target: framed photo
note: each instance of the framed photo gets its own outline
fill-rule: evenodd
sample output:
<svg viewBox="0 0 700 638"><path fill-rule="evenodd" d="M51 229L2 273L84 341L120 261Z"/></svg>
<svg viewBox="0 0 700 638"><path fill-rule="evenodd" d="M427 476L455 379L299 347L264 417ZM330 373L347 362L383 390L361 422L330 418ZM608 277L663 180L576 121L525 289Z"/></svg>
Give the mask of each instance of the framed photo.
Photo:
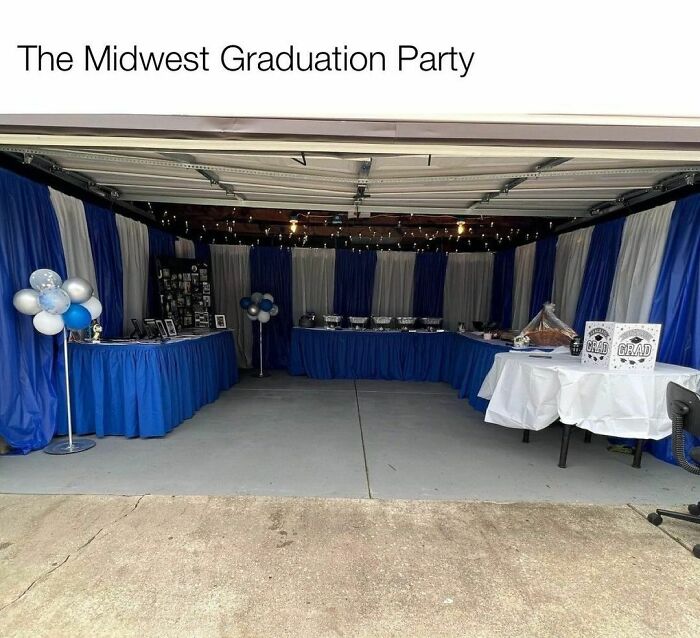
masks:
<svg viewBox="0 0 700 638"><path fill-rule="evenodd" d="M202 290L203 294L208 295L210 294L210 286L209 282L204 282L202 285Z"/></svg>
<svg viewBox="0 0 700 638"><path fill-rule="evenodd" d="M144 332L139 323L138 319L134 318L131 318L131 322L133 327L132 333L130 334L130 338L143 338L146 336Z"/></svg>
<svg viewBox="0 0 700 638"><path fill-rule="evenodd" d="M215 324L215 328L220 329L225 329L226 327L226 316L222 314L216 314L215 316L214 314Z"/></svg>
<svg viewBox="0 0 700 638"><path fill-rule="evenodd" d="M166 326L168 336L173 337L177 336L177 330L174 322L173 319L166 319L164 320L165 328Z"/></svg>
<svg viewBox="0 0 700 638"><path fill-rule="evenodd" d="M163 321L159 319L158 318L155 322L159 333L162 338L168 338L168 332L165 326Z"/></svg>
<svg viewBox="0 0 700 638"><path fill-rule="evenodd" d="M157 337L159 333L158 329L156 325L156 320L151 318L147 318L143 320L144 327L146 332L146 336L150 338Z"/></svg>

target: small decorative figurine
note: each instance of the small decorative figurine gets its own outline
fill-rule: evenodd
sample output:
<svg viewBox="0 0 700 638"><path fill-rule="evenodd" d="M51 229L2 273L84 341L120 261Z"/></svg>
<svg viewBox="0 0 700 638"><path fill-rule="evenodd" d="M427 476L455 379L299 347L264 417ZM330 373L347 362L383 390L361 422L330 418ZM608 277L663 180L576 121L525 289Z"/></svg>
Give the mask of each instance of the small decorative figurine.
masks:
<svg viewBox="0 0 700 638"><path fill-rule="evenodd" d="M94 343L98 343L100 342L101 334L103 329L101 325L99 323L95 323L92 328L93 335L92 338L92 342Z"/></svg>

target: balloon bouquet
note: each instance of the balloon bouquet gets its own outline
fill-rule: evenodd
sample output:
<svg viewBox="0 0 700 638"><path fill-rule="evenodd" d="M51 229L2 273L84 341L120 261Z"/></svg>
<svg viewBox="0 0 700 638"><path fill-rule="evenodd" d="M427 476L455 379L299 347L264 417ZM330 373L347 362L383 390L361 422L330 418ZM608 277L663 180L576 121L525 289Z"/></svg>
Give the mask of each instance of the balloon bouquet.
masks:
<svg viewBox="0 0 700 638"><path fill-rule="evenodd" d="M259 321L260 325L259 330L259 371L254 373L254 377L263 378L270 375L263 370L263 363L262 328L262 324L269 322L270 318L275 316L279 313L279 308L274 302L273 296L269 293L263 294L255 291L251 296L241 298L240 305L246 312L248 318L252 321Z"/></svg>
<svg viewBox="0 0 700 638"><path fill-rule="evenodd" d="M57 273L48 269L38 269L31 274L29 280L31 288L19 290L13 297L13 306L22 314L33 316L33 325L39 333L50 336L58 334L63 331L64 337L63 341L68 424L68 442L55 443L46 447L44 451L50 454L67 454L79 452L93 447L96 442L90 439L73 439L72 432L68 355L68 339L67 330L82 330L90 326L92 320L96 319L102 314L102 305L93 293L93 286L87 281L79 277L71 277L63 281Z"/></svg>

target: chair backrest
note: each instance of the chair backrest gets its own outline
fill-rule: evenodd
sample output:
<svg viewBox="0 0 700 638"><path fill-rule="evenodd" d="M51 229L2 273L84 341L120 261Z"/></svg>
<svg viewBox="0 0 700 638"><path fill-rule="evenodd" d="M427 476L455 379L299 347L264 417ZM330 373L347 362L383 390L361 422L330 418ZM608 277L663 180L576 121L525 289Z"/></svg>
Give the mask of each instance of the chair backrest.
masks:
<svg viewBox="0 0 700 638"><path fill-rule="evenodd" d="M678 414L678 408L683 405L688 409L683 416L684 420L684 429L694 435L700 436L700 396L694 392L671 381L667 387L666 400L667 398L667 410L669 418L673 418L673 416Z"/></svg>

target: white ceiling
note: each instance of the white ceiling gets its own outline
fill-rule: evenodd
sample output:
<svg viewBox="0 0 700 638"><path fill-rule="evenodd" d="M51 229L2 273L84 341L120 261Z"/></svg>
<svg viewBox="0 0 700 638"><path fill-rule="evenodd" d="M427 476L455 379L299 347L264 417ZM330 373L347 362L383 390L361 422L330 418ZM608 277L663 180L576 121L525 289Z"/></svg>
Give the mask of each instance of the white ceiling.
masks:
<svg viewBox="0 0 700 638"><path fill-rule="evenodd" d="M0 150L47 159L67 175L77 174L91 180L95 186L118 195L119 201L205 204L356 213L390 212L395 213L548 217L576 217L588 215L592 208L615 200L631 191L652 189L659 182L675 174L700 171L700 162L644 159L592 159L588 157L563 157L555 164L551 156L536 157L529 148L526 156L483 156L428 154L352 153L320 151L302 153L280 151L158 150L50 145L4 145ZM358 187L365 187L364 197L357 199Z"/></svg>

